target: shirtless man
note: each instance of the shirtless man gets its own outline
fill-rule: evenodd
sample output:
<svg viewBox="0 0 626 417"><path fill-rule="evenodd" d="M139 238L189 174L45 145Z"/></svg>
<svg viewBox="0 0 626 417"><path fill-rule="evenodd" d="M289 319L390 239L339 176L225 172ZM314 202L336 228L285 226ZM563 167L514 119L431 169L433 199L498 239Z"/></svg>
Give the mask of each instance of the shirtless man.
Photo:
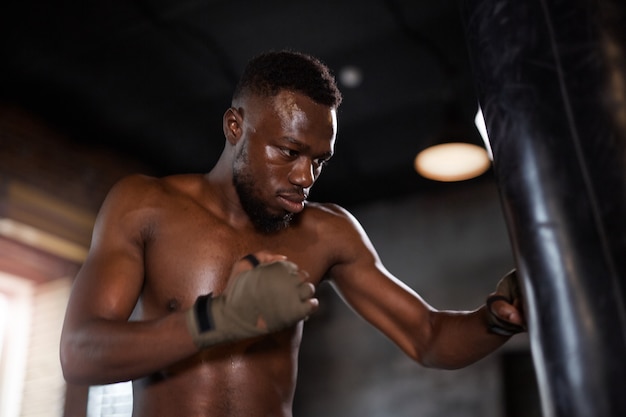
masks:
<svg viewBox="0 0 626 417"><path fill-rule="evenodd" d="M493 304L465 312L437 311L385 269L362 227L347 211L337 205L306 202L307 194L333 154L337 126L336 111L342 98L328 69L313 57L291 52L275 52L261 55L250 62L222 119L226 145L218 162L209 173L154 178L137 175L123 179L111 189L97 217L90 252L75 281L62 334L61 359L66 381L82 384L102 384L133 380L134 416L220 417L291 416L296 379L297 357L304 319L315 311L314 286L327 279L354 310L391 339L415 361L427 367L456 368L471 364L501 346L524 322L518 300L499 293Z"/></svg>

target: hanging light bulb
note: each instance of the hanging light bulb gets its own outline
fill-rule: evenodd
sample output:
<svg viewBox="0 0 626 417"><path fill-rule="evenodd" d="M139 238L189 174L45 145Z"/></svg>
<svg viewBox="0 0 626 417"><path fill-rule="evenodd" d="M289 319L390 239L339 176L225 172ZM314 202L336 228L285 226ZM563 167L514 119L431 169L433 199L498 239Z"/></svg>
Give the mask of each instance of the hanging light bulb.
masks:
<svg viewBox="0 0 626 417"><path fill-rule="evenodd" d="M438 181L449 182L466 180L480 176L490 168L491 162L488 152L484 147L473 143L466 136L471 134L468 127L469 123L464 124L458 104L449 102L444 105L444 116L443 127L431 146L419 152L414 161L414 167L419 174L426 178Z"/></svg>
<svg viewBox="0 0 626 417"><path fill-rule="evenodd" d="M477 145L460 142L452 142L435 145L428 148L419 153L415 159L415 168L418 173L426 178L434 180L447 182L467 180L479 176L488 170L490 166L490 161L485 149Z"/></svg>

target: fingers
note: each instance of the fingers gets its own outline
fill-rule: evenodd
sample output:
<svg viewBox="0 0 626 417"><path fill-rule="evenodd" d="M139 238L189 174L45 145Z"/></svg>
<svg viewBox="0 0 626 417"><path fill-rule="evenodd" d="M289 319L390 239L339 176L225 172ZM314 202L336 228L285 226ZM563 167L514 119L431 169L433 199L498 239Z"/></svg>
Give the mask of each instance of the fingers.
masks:
<svg viewBox="0 0 626 417"><path fill-rule="evenodd" d="M315 288L313 284L309 282L303 282L300 286L299 284L298 293L301 301L305 301L308 299L313 298L313 297L315 293Z"/></svg>
<svg viewBox="0 0 626 417"><path fill-rule="evenodd" d="M305 304L308 311L313 312L318 308L319 302L315 297L315 286L309 282L309 274L305 271L300 269L295 263L288 261L286 256L263 250L248 254L241 258L235 265L233 272L238 273L255 268L262 264L266 264L281 261L290 271L293 275L299 277L299 282L296 289L299 300Z"/></svg>
<svg viewBox="0 0 626 417"><path fill-rule="evenodd" d="M487 311L487 325L490 332L500 335L509 337L517 333L526 331L523 315L519 309L515 305L511 303L508 297L498 294L492 294L487 299L486 307Z"/></svg>
<svg viewBox="0 0 626 417"><path fill-rule="evenodd" d="M286 260L287 258L285 255L274 253L264 250L261 251L253 252L252 256L253 255L257 258L260 263L268 263L277 261Z"/></svg>
<svg viewBox="0 0 626 417"><path fill-rule="evenodd" d="M486 304L487 308L487 320L490 331L497 334L508 336L525 331L526 325L523 310L523 295L518 280L516 270L512 270L501 278L496 287L496 291L488 296Z"/></svg>
<svg viewBox="0 0 626 417"><path fill-rule="evenodd" d="M297 265L293 264L301 280L297 288L300 301L303 302L304 307L306 312L305 320L318 309L319 305L319 300L314 297L316 291L315 287L312 283L307 281L309 274L305 271L297 269Z"/></svg>
<svg viewBox="0 0 626 417"><path fill-rule="evenodd" d="M234 264L232 272L233 275L236 275L240 273L251 269L261 264L273 262L287 260L286 256L269 252L270 251L258 251L256 252L247 254L240 259Z"/></svg>
<svg viewBox="0 0 626 417"><path fill-rule="evenodd" d="M296 264L287 260L285 255L274 253L264 250L250 253L242 257L233 267L233 273L236 274L256 267L261 264L283 261L291 267L295 273L299 275L302 281L308 281L309 275L306 271L300 270Z"/></svg>
<svg viewBox="0 0 626 417"><path fill-rule="evenodd" d="M318 309L319 305L319 300L316 298L312 298L308 300L310 314L314 313Z"/></svg>
<svg viewBox="0 0 626 417"><path fill-rule="evenodd" d="M502 320L515 324L519 325L523 325L522 317L518 309L513 305L509 303L505 300L500 298L495 300L490 304L490 308L493 314L497 316Z"/></svg>
<svg viewBox="0 0 626 417"><path fill-rule="evenodd" d="M319 301L316 297L314 299L315 289L314 285L308 282L303 282L299 287L299 294L302 305L304 317L303 320L308 320L309 316L317 311L319 307Z"/></svg>

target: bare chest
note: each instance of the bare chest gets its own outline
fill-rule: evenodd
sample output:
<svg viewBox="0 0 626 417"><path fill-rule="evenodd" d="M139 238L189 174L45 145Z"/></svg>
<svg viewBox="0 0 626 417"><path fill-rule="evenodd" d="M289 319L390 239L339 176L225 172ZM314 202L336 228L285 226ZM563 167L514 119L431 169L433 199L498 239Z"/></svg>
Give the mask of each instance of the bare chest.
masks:
<svg viewBox="0 0 626 417"><path fill-rule="evenodd" d="M267 236L248 231L237 230L206 214L193 213L186 216L181 216L161 223L155 233L145 244L145 269L144 286L141 302L147 315L158 315L164 312L188 308L194 302L198 295L211 293L220 294L228 283L234 263L247 254L262 250L266 250L285 255L308 273L310 281L317 285L324 275L328 266L323 260L326 256L319 238L307 232L305 227L296 225L276 235Z"/></svg>

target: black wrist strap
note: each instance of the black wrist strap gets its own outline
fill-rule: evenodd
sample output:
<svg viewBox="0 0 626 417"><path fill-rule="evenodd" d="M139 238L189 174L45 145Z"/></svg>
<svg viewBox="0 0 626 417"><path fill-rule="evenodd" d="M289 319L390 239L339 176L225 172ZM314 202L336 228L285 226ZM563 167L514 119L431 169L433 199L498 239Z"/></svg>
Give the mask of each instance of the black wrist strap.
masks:
<svg viewBox="0 0 626 417"><path fill-rule="evenodd" d="M253 254L248 254L242 258L242 260L246 260L252 264L253 268L257 267L260 263L260 262L257 257Z"/></svg>
<svg viewBox="0 0 626 417"><path fill-rule="evenodd" d="M197 321L199 328L199 332L202 333L209 331L214 330L215 327L211 315L211 305L213 300L212 293L198 297L195 303L194 307L194 311Z"/></svg>

